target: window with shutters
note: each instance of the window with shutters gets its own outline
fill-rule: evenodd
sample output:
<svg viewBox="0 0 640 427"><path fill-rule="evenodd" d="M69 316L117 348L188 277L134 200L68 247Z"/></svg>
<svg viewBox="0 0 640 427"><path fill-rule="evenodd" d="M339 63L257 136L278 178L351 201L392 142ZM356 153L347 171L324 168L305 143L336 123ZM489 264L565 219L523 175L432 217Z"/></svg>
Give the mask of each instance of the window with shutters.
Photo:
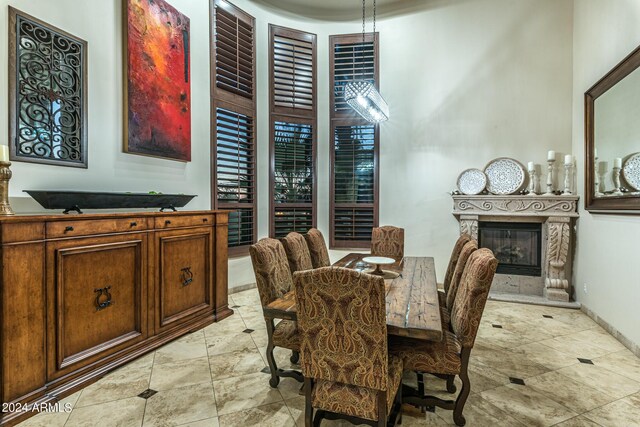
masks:
<svg viewBox="0 0 640 427"><path fill-rule="evenodd" d="M255 19L226 0L211 0L211 50L212 94L211 104L212 118L212 203L214 208L230 210L229 220L228 241L230 255L243 255L248 253L248 246L256 242L256 196L255 123L256 111L255 88Z"/></svg>
<svg viewBox="0 0 640 427"><path fill-rule="evenodd" d="M315 172L316 154L316 35L286 28L270 25L270 159L270 236L277 238L283 237L293 231L304 233L316 225L316 176Z"/></svg>
<svg viewBox="0 0 640 427"><path fill-rule="evenodd" d="M378 126L365 121L344 102L344 87L349 80L369 80L378 86L378 39L377 34L366 34L363 42L362 34L336 35L330 37L330 70L331 98L330 119L331 123L330 148L331 181L330 186L330 247L335 248L366 248L370 246L372 228L378 226L378 161L379 139Z"/></svg>

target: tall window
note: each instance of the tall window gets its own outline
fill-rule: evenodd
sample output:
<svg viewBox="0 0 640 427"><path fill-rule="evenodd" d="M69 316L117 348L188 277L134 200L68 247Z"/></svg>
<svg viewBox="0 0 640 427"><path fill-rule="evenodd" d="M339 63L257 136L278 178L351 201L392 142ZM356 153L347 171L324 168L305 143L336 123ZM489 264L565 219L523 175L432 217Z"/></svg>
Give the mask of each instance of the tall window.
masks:
<svg viewBox="0 0 640 427"><path fill-rule="evenodd" d="M293 231L304 233L316 224L316 113L316 35L281 27L270 25L270 228L270 236L280 238Z"/></svg>
<svg viewBox="0 0 640 427"><path fill-rule="evenodd" d="M348 81L356 79L373 81L376 86L379 86L378 57L378 34L365 34L364 42L361 34L341 35L330 36L330 48L331 100L330 119L331 123L330 146L331 181L330 190L330 247L335 248L366 248L370 246L372 228L378 225L378 185L379 137L378 126L367 122L355 113L344 101L344 87Z"/></svg>
<svg viewBox="0 0 640 427"><path fill-rule="evenodd" d="M211 54L212 96L211 100L212 122L212 202L214 208L231 210L229 217L229 255L247 254L249 245L256 241L256 222L255 123L256 112L255 89L255 19L226 0L211 0Z"/></svg>

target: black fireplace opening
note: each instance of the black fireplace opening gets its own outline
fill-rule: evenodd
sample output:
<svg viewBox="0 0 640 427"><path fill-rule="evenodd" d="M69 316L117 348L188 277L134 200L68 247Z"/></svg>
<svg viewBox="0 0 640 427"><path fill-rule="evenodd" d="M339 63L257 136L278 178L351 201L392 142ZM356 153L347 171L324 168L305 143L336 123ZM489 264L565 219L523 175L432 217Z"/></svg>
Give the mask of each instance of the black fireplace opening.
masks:
<svg viewBox="0 0 640 427"><path fill-rule="evenodd" d="M499 262L496 273L540 277L542 272L541 264L542 234L542 224L538 223L483 222L478 224L478 242L480 247L491 249Z"/></svg>

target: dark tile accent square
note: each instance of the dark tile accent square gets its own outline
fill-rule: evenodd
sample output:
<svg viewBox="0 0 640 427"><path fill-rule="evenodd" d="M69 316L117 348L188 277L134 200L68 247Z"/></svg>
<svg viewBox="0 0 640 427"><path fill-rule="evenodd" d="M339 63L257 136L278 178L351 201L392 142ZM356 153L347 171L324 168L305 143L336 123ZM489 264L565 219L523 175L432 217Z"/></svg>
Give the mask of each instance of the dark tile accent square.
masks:
<svg viewBox="0 0 640 427"><path fill-rule="evenodd" d="M263 368L260 372L267 374L270 374L271 372L269 368L270 367L267 367Z"/></svg>
<svg viewBox="0 0 640 427"><path fill-rule="evenodd" d="M250 328L243 330L244 333L248 333L249 334L255 331L252 329L248 329Z"/></svg>
<svg viewBox="0 0 640 427"><path fill-rule="evenodd" d="M524 380L519 378L511 377L509 377L510 382L513 384L522 385L524 386L525 384Z"/></svg>
<svg viewBox="0 0 640 427"><path fill-rule="evenodd" d="M493 328L497 328L501 329L503 328L502 325L496 324L492 324L492 325Z"/></svg>
<svg viewBox="0 0 640 427"><path fill-rule="evenodd" d="M553 319L553 316L549 315L543 315L544 319L545 318Z"/></svg>
<svg viewBox="0 0 640 427"><path fill-rule="evenodd" d="M234 308L239 308L242 306L236 305L230 307L236 309Z"/></svg>
<svg viewBox="0 0 640 427"><path fill-rule="evenodd" d="M579 361L584 364L589 364L593 365L593 363L590 359L582 358L578 358Z"/></svg>
<svg viewBox="0 0 640 427"><path fill-rule="evenodd" d="M138 395L138 397L140 397L146 400L147 399L158 393L158 392L152 389L147 389Z"/></svg>

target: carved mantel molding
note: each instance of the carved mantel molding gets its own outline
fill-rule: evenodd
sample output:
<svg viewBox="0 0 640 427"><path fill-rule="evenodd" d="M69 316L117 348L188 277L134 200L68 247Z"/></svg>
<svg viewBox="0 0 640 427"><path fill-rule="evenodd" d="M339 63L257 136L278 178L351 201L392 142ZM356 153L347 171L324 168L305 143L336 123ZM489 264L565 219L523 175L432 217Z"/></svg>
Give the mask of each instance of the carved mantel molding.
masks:
<svg viewBox="0 0 640 427"><path fill-rule="evenodd" d="M535 217L543 223L546 240L543 275L545 284L544 295L547 299L557 301L569 301L571 269L571 248L573 239L575 219L579 216L577 209L579 196L548 196L510 195L506 196L490 195L453 195L454 206L453 213L459 220L461 234L468 234L478 239L478 223L485 218L500 217L520 219Z"/></svg>

